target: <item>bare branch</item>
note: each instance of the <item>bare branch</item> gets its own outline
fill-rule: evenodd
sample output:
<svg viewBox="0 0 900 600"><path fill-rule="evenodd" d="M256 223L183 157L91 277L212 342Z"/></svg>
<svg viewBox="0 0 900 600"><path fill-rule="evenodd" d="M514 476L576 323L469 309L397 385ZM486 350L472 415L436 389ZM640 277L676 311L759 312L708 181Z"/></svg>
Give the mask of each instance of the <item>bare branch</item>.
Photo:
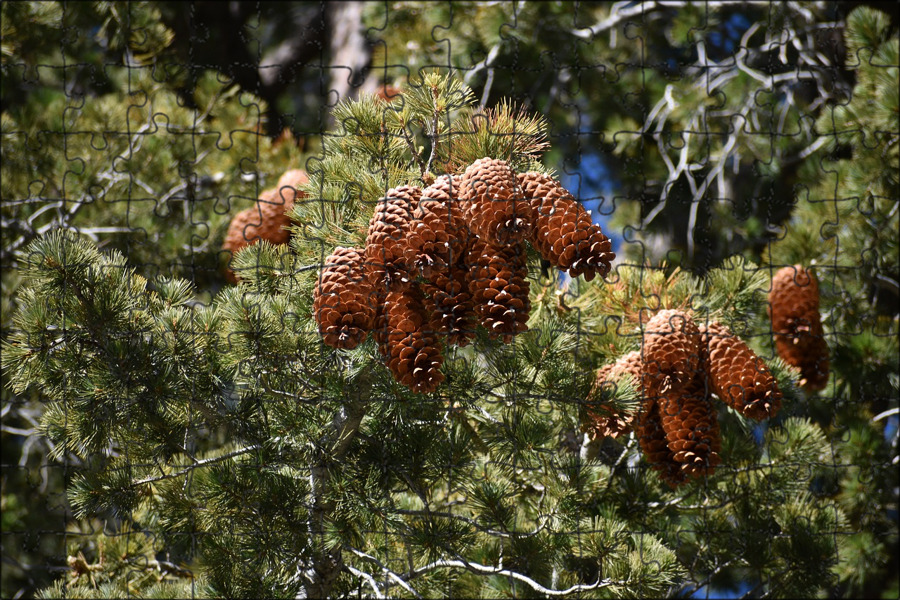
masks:
<svg viewBox="0 0 900 600"><path fill-rule="evenodd" d="M527 576L512 570L484 565L463 560L438 560L413 571L406 575L407 580L417 577L434 570L444 568L462 568L479 575L499 575L512 578L521 581L536 591L549 596L559 597L598 589L624 583L614 581L610 579L598 579L594 584L578 584L563 590L551 589L543 586Z"/></svg>

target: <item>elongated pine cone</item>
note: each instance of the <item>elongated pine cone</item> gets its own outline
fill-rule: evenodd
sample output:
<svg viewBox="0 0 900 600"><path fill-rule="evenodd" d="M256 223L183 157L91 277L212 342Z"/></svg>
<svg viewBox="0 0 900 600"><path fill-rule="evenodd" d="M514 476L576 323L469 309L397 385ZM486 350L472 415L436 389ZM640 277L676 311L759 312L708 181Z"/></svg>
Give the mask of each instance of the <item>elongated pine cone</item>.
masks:
<svg viewBox="0 0 900 600"><path fill-rule="evenodd" d="M651 402L646 410L642 411L639 416L635 431L640 446L648 463L656 470L660 472L660 477L670 485L674 487L686 481L688 473L682 470L682 465L674 460L674 453L669 448L662 422L658 402Z"/></svg>
<svg viewBox="0 0 900 600"><path fill-rule="evenodd" d="M701 356L709 390L716 394L722 401L747 417L760 420L775 416L781 407L782 393L775 379L763 361L739 338L723 325L713 322L708 325L700 324L701 340Z"/></svg>
<svg viewBox="0 0 900 600"><path fill-rule="evenodd" d="M700 363L700 332L690 315L683 311L668 309L660 311L647 322L643 337L643 347L644 385L647 396L652 397L665 393L670 389L682 387L692 382L698 374Z"/></svg>
<svg viewBox="0 0 900 600"><path fill-rule="evenodd" d="M555 179L537 172L530 172L517 175L517 180L525 196L529 200L534 221L530 236L533 245L544 259L574 277L582 275L589 282L598 274L602 277L606 276L615 257L610 240L592 220L590 215L576 199Z"/></svg>
<svg viewBox="0 0 900 600"><path fill-rule="evenodd" d="M468 244L467 240L468 232L454 188L459 183L453 182L450 175L443 175L423 191L419 199L407 232L405 262L428 279L432 278L436 272L443 272L445 277L447 269L461 260Z"/></svg>
<svg viewBox="0 0 900 600"><path fill-rule="evenodd" d="M661 425L665 435L668 448L672 454L672 460L680 465L680 469L685 476L692 477L711 474L720 462L721 438L715 409L705 391L705 384L700 377L680 389L673 389L664 394L657 402Z"/></svg>
<svg viewBox="0 0 900 600"><path fill-rule="evenodd" d="M459 198L464 218L471 230L481 239L498 246L502 246L524 240L531 228L532 214L530 203L525 200L519 187L514 173L508 164L501 159L483 158L477 160L467 167L460 180L459 191Z"/></svg>
<svg viewBox="0 0 900 600"><path fill-rule="evenodd" d="M368 271L375 285L384 287L389 290L408 285L411 278L410 269L405 257L409 225L421 194L421 189L414 186L401 186L389 190L384 198L379 199L369 225L365 253Z"/></svg>
<svg viewBox="0 0 900 600"><path fill-rule="evenodd" d="M443 360L440 341L431 329L422 291L419 285L414 282L404 289L388 291L378 307L376 338L381 353L396 381L415 392L424 393L434 391L445 378L440 370Z"/></svg>
<svg viewBox="0 0 900 600"><path fill-rule="evenodd" d="M469 271L461 260L458 265L454 265L443 271L436 271L429 280L422 285L429 295L427 305L431 312L430 325L435 332L446 337L446 343L465 347L475 337L476 315L471 293L469 289Z"/></svg>
<svg viewBox="0 0 900 600"><path fill-rule="evenodd" d="M320 277L314 289L313 311L318 327L325 343L333 348L352 349L359 345L374 326L377 302L374 288L366 276L363 261L363 249L337 247L331 255L326 258Z"/></svg>
<svg viewBox="0 0 900 600"><path fill-rule="evenodd" d="M632 430L635 416L633 413L619 413L611 406L600 401L603 386L615 386L627 375L631 375L632 383L636 387L639 394L642 386L642 366L640 352L634 351L624 355L614 363L604 366L597 371L595 382L585 407L585 418L583 430L593 438L606 437L615 438Z"/></svg>
<svg viewBox="0 0 900 600"><path fill-rule="evenodd" d="M800 369L801 375L800 384L809 390L820 390L826 386L829 373L829 352L819 315L819 290L816 275L799 265L781 268L774 276L768 300L777 353L789 364Z"/></svg>
<svg viewBox="0 0 900 600"><path fill-rule="evenodd" d="M501 337L505 343L510 343L514 335L526 331L530 309L529 284L527 277L527 263L524 245L521 241L516 244L500 247L495 246L477 238L472 244L466 266L470 269L469 289L475 306L476 314L481 323L488 331L491 338Z"/></svg>

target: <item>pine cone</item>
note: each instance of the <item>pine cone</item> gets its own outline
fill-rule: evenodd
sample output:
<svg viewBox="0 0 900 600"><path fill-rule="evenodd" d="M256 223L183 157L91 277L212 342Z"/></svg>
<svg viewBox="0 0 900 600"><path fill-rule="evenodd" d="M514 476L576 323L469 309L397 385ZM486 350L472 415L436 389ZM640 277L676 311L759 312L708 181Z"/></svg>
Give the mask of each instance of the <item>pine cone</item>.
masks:
<svg viewBox="0 0 900 600"><path fill-rule="evenodd" d="M289 200L292 205L294 198L306 196L298 189L303 185L307 184L309 180L306 170L300 169L291 169L282 174L275 188L280 191L287 201L288 196L292 191L293 197ZM282 188L290 188L288 191Z"/></svg>
<svg viewBox="0 0 900 600"><path fill-rule="evenodd" d="M800 369L802 386L810 390L820 390L826 386L829 373L829 353L819 314L819 289L815 275L800 265L780 269L773 278L768 300L777 353L788 363Z"/></svg>
<svg viewBox="0 0 900 600"><path fill-rule="evenodd" d="M460 262L467 245L468 231L455 192L451 176L445 175L440 177L423 191L416 208L407 233L405 261L412 269L417 270L426 278L431 279L436 270L446 274L450 266Z"/></svg>
<svg viewBox="0 0 900 600"><path fill-rule="evenodd" d="M680 310L663 309L647 322L643 338L643 362L645 379L644 384L648 396L653 397L673 389L677 390L692 382L698 374L700 355L700 332L690 315Z"/></svg>
<svg viewBox="0 0 900 600"><path fill-rule="evenodd" d="M378 309L376 341L389 369L398 382L417 393L427 393L435 390L445 378L440 370L443 360L440 341L430 327L421 287L413 281L406 289L388 291Z"/></svg>
<svg viewBox="0 0 900 600"><path fill-rule="evenodd" d="M635 430L641 449L650 465L656 470L660 472L660 477L670 485L674 487L686 481L688 473L682 469L682 465L674 460L674 453L669 449L665 432L663 428L658 403L654 401L649 403L646 408L640 414Z"/></svg>
<svg viewBox="0 0 900 600"><path fill-rule="evenodd" d="M337 247L331 255L326 258L320 277L314 289L313 311L319 330L326 344L335 348L352 349L360 344L374 325L377 301L375 297L375 291L365 274L362 249Z"/></svg>
<svg viewBox="0 0 900 600"><path fill-rule="evenodd" d="M707 325L700 324L701 340L701 359L710 391L716 394L722 401L747 417L760 420L775 416L780 409L782 394L775 379L763 361L739 338L723 325L716 322Z"/></svg>
<svg viewBox="0 0 900 600"><path fill-rule="evenodd" d="M459 197L464 218L472 232L482 239L497 246L502 246L524 240L530 230L532 221L532 213L530 205L524 198L518 186L514 173L506 162L499 159L483 158L477 160L466 169L460 180Z"/></svg>
<svg viewBox="0 0 900 600"><path fill-rule="evenodd" d="M429 294L428 305L431 314L430 325L435 332L447 336L447 343L464 347L475 337L476 315L469 287L469 270L461 264L433 274L432 279L424 284L425 291Z"/></svg>
<svg viewBox="0 0 900 600"><path fill-rule="evenodd" d="M715 409L705 392L705 383L699 377L681 389L671 390L657 401L661 424L673 460L678 463L683 474L689 477L711 474L720 462L721 438Z"/></svg>
<svg viewBox="0 0 900 600"><path fill-rule="evenodd" d="M365 253L368 271L373 283L388 290L407 286L411 277L409 266L406 262L405 255L409 225L421 193L419 188L412 186L402 186L389 190L386 196L379 200L369 224Z"/></svg>
<svg viewBox="0 0 900 600"><path fill-rule="evenodd" d="M514 335L526 331L530 308L529 287L525 249L522 242L508 246L498 247L477 238L472 244L468 256L467 265L470 270L469 288L475 307L476 314L493 339L502 336L504 343L510 343Z"/></svg>
<svg viewBox="0 0 900 600"><path fill-rule="evenodd" d="M569 274L573 278L583 274L588 282L597 274L604 278L609 271L611 261L615 259L610 240L603 233L600 227L592 222L590 215L560 183L551 177L535 172L529 172L517 175L517 181L531 207L534 221L530 236L531 242L544 259Z"/></svg>
<svg viewBox="0 0 900 600"><path fill-rule="evenodd" d="M595 382L588 398L585 409L586 418L583 428L592 438L607 437L615 438L632 430L634 418L634 414L627 414L618 413L610 406L600 401L602 386L617 385L625 375L631 375L633 385L637 386L639 393L642 385L642 367L640 351L633 351L619 358L615 363L607 365L597 371Z"/></svg>
<svg viewBox="0 0 900 600"><path fill-rule="evenodd" d="M289 200L281 198L277 189L270 189L263 191L255 206L238 212L232 219L223 244L223 249L235 253L246 246L254 244L260 240L265 240L275 245L285 244L290 239L290 233L287 228L290 224L290 219L286 212L292 208L294 199L292 195ZM232 283L236 283L237 278L230 268L226 272L226 279Z"/></svg>

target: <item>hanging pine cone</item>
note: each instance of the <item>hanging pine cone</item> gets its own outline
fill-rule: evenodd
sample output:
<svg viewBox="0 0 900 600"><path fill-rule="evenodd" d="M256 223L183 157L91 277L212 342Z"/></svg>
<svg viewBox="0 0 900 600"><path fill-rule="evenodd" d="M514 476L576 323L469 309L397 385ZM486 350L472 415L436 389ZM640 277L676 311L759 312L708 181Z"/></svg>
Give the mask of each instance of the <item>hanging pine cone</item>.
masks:
<svg viewBox="0 0 900 600"><path fill-rule="evenodd" d="M422 285L429 296L427 304L431 314L430 325L433 331L446 337L447 343L462 347L467 346L475 336L476 315L469 287L468 269L462 264L451 266L445 271L435 272L429 280Z"/></svg>
<svg viewBox="0 0 900 600"><path fill-rule="evenodd" d="M427 393L435 390L445 378L440 370L443 360L440 341L430 327L421 287L413 282L404 289L388 291L378 307L376 341L391 373L398 382L417 393Z"/></svg>
<svg viewBox="0 0 900 600"><path fill-rule="evenodd" d="M281 210L289 210L293 205L293 197L288 208L284 205L276 188L263 191L255 206L238 212L232 219L223 244L223 249L234 253L247 246L254 244L260 240L265 240L275 245L285 244L289 239L290 233L287 227L290 223L290 218ZM226 270L226 279L232 283L236 283L237 278L230 268Z"/></svg>
<svg viewBox="0 0 900 600"><path fill-rule="evenodd" d="M654 401L649 403L639 416L635 431L639 444L644 455L651 467L660 472L660 477L670 485L674 487L686 481L688 473L683 470L681 464L675 461L673 452L669 449L665 432L663 428L658 403Z"/></svg>
<svg viewBox="0 0 900 600"><path fill-rule="evenodd" d="M665 309L660 311L647 322L643 338L643 362L645 379L644 383L648 397L652 397L673 389L681 388L694 380L698 373L700 357L700 331L688 313L679 310Z"/></svg>
<svg viewBox="0 0 900 600"><path fill-rule="evenodd" d="M605 366L598 370L593 388L589 394L585 409L585 417L583 429L591 438L608 437L615 438L632 430L634 418L634 413L619 413L612 407L600 401L603 386L615 386L627 375L631 375L632 383L637 388L639 395L642 385L642 365L640 352L634 351L624 355L614 363Z"/></svg>
<svg viewBox="0 0 900 600"><path fill-rule="evenodd" d="M331 255L326 258L323 268L314 290L313 313L324 342L333 348L352 349L359 345L374 325L376 300L374 288L366 277L363 261L363 253L361 249L337 247Z"/></svg>
<svg viewBox="0 0 900 600"><path fill-rule="evenodd" d="M601 228L593 223L590 215L560 183L551 177L535 172L528 172L517 176L518 183L530 204L534 221L529 238L542 257L574 278L583 275L588 282L597 274L604 278L609 271L611 261L615 259L610 240L602 232Z"/></svg>
<svg viewBox="0 0 900 600"><path fill-rule="evenodd" d="M510 343L514 335L526 331L530 308L529 287L525 249L523 243L500 247L495 246L477 238L472 244L468 256L467 265L470 270L469 288L475 307L476 314L482 324L488 331L491 338L501 337L505 343Z"/></svg>
<svg viewBox="0 0 900 600"><path fill-rule="evenodd" d="M454 188L454 183L449 175L443 175L423 191L419 199L407 232L405 261L412 269L421 273L425 278L430 279L436 271L446 273L450 266L460 261L466 248L468 232Z"/></svg>
<svg viewBox="0 0 900 600"><path fill-rule="evenodd" d="M410 270L405 258L407 234L412 216L421 195L421 189L413 186L401 186L390 190L385 196L379 200L369 224L365 253L368 271L374 284L384 287L388 290L407 286L411 278Z"/></svg>
<svg viewBox="0 0 900 600"><path fill-rule="evenodd" d="M707 325L701 324L699 328L701 333L701 357L709 388L714 393L725 403L744 415L757 420L773 417L780 410L782 394L775 379L763 361L739 338L723 325L714 322Z"/></svg>
<svg viewBox="0 0 900 600"><path fill-rule="evenodd" d="M829 371L829 353L819 314L819 289L815 275L800 265L780 269L773 278L769 298L769 312L775 337L776 351L787 363L800 369L802 386L810 390L818 390L826 387Z"/></svg>
<svg viewBox="0 0 900 600"><path fill-rule="evenodd" d="M302 169L292 169L285 172L279 179L276 188L284 198L286 210L290 210L289 203L291 206L296 198L306 196L298 189L309 181L306 171Z"/></svg>
<svg viewBox="0 0 900 600"><path fill-rule="evenodd" d="M680 465L680 469L685 476L692 477L711 474L720 462L721 438L715 409L705 392L705 383L699 377L680 389L673 389L663 395L657 402L662 429L665 433L668 448L672 454L672 460Z"/></svg>
<svg viewBox="0 0 900 600"><path fill-rule="evenodd" d="M532 214L530 205L523 197L514 173L506 162L499 159L483 158L477 160L466 169L460 180L459 197L464 219L473 233L482 239L498 246L502 246L524 240L531 228Z"/></svg>

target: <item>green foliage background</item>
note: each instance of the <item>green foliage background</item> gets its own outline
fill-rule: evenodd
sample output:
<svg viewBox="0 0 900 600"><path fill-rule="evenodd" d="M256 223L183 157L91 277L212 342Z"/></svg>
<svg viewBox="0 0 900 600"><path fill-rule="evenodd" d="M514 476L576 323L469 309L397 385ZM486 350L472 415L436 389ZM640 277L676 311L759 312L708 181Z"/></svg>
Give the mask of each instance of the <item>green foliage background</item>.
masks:
<svg viewBox="0 0 900 600"><path fill-rule="evenodd" d="M363 6L363 28L372 50L369 76L407 91L395 110L371 98L333 106L326 91L328 51L297 55L291 77L275 86L241 69L300 34L329 36L337 29L317 3L267 3L210 14L205 3L2 3L2 450L3 595L109 597L358 595L479 597L546 596L554 589L585 597L635 597L733 591L767 597L826 596L897 597L897 526L898 268L898 49L896 16L844 3L699 3L682 7L594 3L370 3ZM557 174L625 241L608 282L563 281L531 258L531 329L506 346L480 333L472 348L447 350L446 385L426 398L399 387L382 365L372 341L349 353L323 347L309 312L318 266L336 244L360 244L375 200L389 187L457 169L484 153ZM759 426L720 405L724 465L709 479L672 491L640 459L635 440L604 441L588 455L570 450L595 369L640 346L639 314L665 306L683 306L728 325L766 359L787 395L781 415ZM775 357L765 303L772 271L794 263L814 266L833 371L826 389L810 395L793 386L794 371ZM296 166L309 170L308 199L293 212L296 233L289 247L258 246L234 258L252 274L238 287L224 286L221 244L230 218ZM624 385L610 402L633 406L635 391Z"/></svg>

